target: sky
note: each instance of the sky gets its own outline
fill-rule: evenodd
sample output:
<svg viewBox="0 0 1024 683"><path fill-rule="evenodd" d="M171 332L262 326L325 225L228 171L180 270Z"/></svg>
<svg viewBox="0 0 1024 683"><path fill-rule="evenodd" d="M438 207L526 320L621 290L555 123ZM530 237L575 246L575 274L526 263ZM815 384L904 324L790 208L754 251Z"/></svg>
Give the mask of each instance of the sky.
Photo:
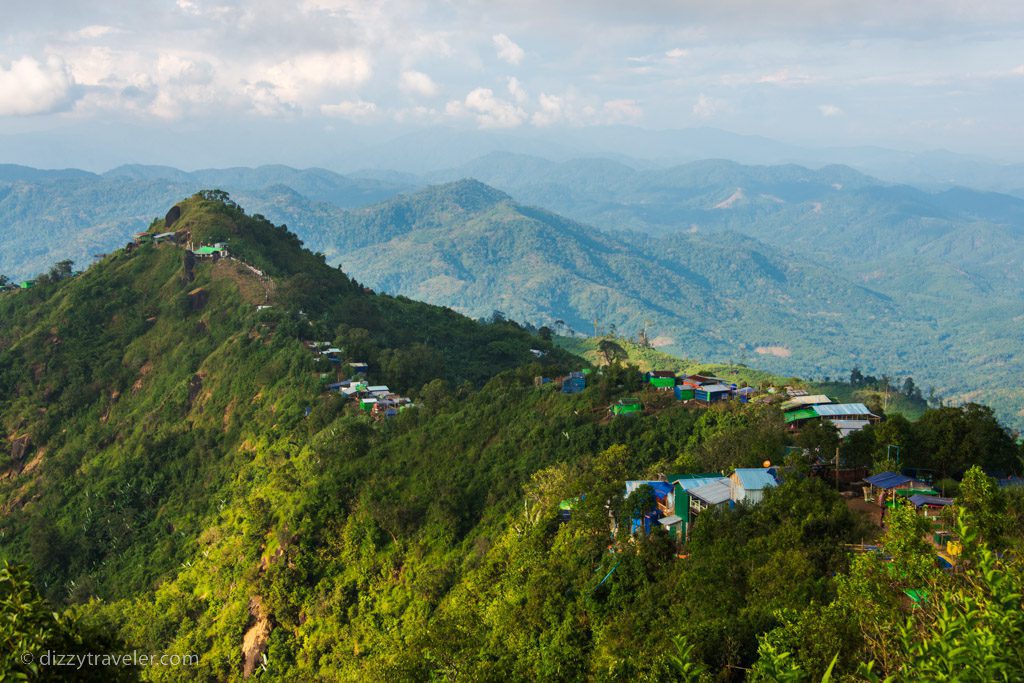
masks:
<svg viewBox="0 0 1024 683"><path fill-rule="evenodd" d="M59 162L90 168L108 157L86 158L102 146L118 148L109 159L153 161L177 138L208 146L213 160L233 161L230 145L265 146L268 161L304 162L325 136L349 145L383 140L417 128L434 126L544 134L622 124L657 130L705 126L814 146L874 145L907 150L947 149L1024 162L1024 4L1018 0L717 0L457 1L369 0L134 0L128 4L61 0L4 0L0 33L0 144L19 151L6 155L0 145L0 161Z"/></svg>

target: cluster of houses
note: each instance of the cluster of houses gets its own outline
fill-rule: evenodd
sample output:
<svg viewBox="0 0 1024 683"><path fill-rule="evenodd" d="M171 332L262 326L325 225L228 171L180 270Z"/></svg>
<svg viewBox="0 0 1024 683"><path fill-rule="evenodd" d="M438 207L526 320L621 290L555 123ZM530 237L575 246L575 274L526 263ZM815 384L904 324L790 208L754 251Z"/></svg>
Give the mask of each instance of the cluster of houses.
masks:
<svg viewBox="0 0 1024 683"><path fill-rule="evenodd" d="M579 371L574 371L565 376L561 377L553 378L541 376L536 376L534 379L535 386L542 386L550 384L559 388L562 393L569 394L574 394L583 392L587 385L587 378L591 373L590 368L585 368ZM531 352L536 351L531 348Z"/></svg>
<svg viewBox="0 0 1024 683"><path fill-rule="evenodd" d="M399 412L414 406L411 399L395 393L387 385L372 385L367 382L368 364L360 361L342 361L342 350L326 342L309 341L306 345L315 355L333 365L340 367L346 364L351 370L354 377L332 382L332 373L320 373L320 378L326 391L338 393L356 402L362 411L377 419L390 418L396 416Z"/></svg>
<svg viewBox="0 0 1024 683"><path fill-rule="evenodd" d="M693 400L704 403L713 403L736 398L745 404L757 393L753 387L740 387L736 384L724 379L700 374L680 375L672 371L655 370L644 374L644 381L655 390L673 391L677 400L686 401Z"/></svg>
<svg viewBox="0 0 1024 683"><path fill-rule="evenodd" d="M147 243L161 243L165 242L176 243L177 239L177 232L173 231L160 233L142 232L135 234L134 242L136 246Z"/></svg>
<svg viewBox="0 0 1024 683"><path fill-rule="evenodd" d="M717 473L675 474L664 476L655 481L645 480L625 481L625 497L647 486L653 494L655 505L649 512L632 517L628 534L647 533L660 526L666 530L670 538L681 544L688 538L691 527L699 514L710 508L730 508L742 503L755 504L761 501L765 490L777 486L779 482L777 469L770 467L757 468L737 468L728 477ZM613 533L618 531L613 522Z"/></svg>
<svg viewBox="0 0 1024 683"><path fill-rule="evenodd" d="M842 438L871 424L880 420L879 416L875 415L862 403L839 403L824 395L809 395L805 392L798 390L792 393L789 399L782 403L780 407L784 414L784 420L789 429L796 431L804 424L813 420L826 420L835 426Z"/></svg>
<svg viewBox="0 0 1024 683"><path fill-rule="evenodd" d="M134 247L150 243L156 244L163 243L177 244L179 239L185 240L186 232L170 231L159 233L147 232L136 233L132 245ZM209 245L201 245L195 248L190 241L185 248L199 258L208 258L213 259L226 258L229 254L226 243L220 242Z"/></svg>

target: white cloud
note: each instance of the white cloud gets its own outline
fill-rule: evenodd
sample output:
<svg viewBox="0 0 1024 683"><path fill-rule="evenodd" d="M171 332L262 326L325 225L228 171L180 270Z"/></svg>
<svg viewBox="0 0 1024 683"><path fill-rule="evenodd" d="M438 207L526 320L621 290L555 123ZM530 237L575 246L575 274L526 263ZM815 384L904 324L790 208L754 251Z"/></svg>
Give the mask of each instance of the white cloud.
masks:
<svg viewBox="0 0 1024 683"><path fill-rule="evenodd" d="M700 93L696 102L693 106L692 110L695 115L704 119L708 119L725 110L727 106L724 100L719 99L708 96L704 93Z"/></svg>
<svg viewBox="0 0 1024 683"><path fill-rule="evenodd" d="M468 94L462 102L452 100L446 107L446 113L454 116L473 115L481 128L506 128L517 127L523 123L527 115L525 111L511 102L495 97L493 91L488 88L476 88Z"/></svg>
<svg viewBox="0 0 1024 683"><path fill-rule="evenodd" d="M71 100L74 83L72 76L63 61L56 57L50 57L44 64L31 57L24 57L11 63L8 69L0 65L0 116L21 116L53 112L65 107Z"/></svg>
<svg viewBox="0 0 1024 683"><path fill-rule="evenodd" d="M434 97L438 92L438 86L428 74L413 70L407 70L402 73L400 78L399 85L400 89L404 92L425 97Z"/></svg>
<svg viewBox="0 0 1024 683"><path fill-rule="evenodd" d="M76 38L91 40L106 36L117 31L114 27L105 25L89 25L78 30L72 35Z"/></svg>
<svg viewBox="0 0 1024 683"><path fill-rule="evenodd" d="M497 50L498 57L504 61L512 65L519 65L522 61L525 55L524 50L504 33L499 33L491 37Z"/></svg>
<svg viewBox="0 0 1024 683"><path fill-rule="evenodd" d="M603 106L604 120L611 123L627 122L632 122L640 119L643 115L643 111L639 105L635 100L627 99L617 99L604 102Z"/></svg>
<svg viewBox="0 0 1024 683"><path fill-rule="evenodd" d="M508 80L508 90L514 101L521 106L525 104L528 100L528 96L520 81L515 77L510 77Z"/></svg>
<svg viewBox="0 0 1024 683"><path fill-rule="evenodd" d="M841 108L833 104L823 104L818 106L818 109L822 116L827 117L833 117L841 115L844 113Z"/></svg>
<svg viewBox="0 0 1024 683"><path fill-rule="evenodd" d="M301 54L266 68L253 80L267 83L272 87L274 95L284 103L290 105L315 103L327 92L355 87L368 81L372 73L369 57L364 52L355 50L337 52Z"/></svg>
<svg viewBox="0 0 1024 683"><path fill-rule="evenodd" d="M674 48L669 50L664 53L666 58L673 60L678 59L689 56L689 51L685 49L679 48Z"/></svg>
<svg viewBox="0 0 1024 683"><path fill-rule="evenodd" d="M763 75L757 79L757 83L785 86L789 86L804 85L813 83L816 79L801 71L795 71L789 68L785 68Z"/></svg>
<svg viewBox="0 0 1024 683"><path fill-rule="evenodd" d="M1024 64L1022 64L1011 70L1012 75L1024 76Z"/></svg>
<svg viewBox="0 0 1024 683"><path fill-rule="evenodd" d="M378 112L376 103L360 100L352 100L350 101L343 101L336 104L322 105L320 108L321 113L326 116L339 117L355 121L364 120Z"/></svg>
<svg viewBox="0 0 1024 683"><path fill-rule="evenodd" d="M563 97L541 93L538 97L538 101L539 109L532 114L531 121L534 126L543 127L552 125L564 119L566 115L566 103Z"/></svg>
<svg viewBox="0 0 1024 683"><path fill-rule="evenodd" d="M171 53L164 53L159 56L156 67L156 71L161 80L171 84L180 85L205 85L211 83L214 78L214 68L209 62L202 60L195 60L184 56Z"/></svg>

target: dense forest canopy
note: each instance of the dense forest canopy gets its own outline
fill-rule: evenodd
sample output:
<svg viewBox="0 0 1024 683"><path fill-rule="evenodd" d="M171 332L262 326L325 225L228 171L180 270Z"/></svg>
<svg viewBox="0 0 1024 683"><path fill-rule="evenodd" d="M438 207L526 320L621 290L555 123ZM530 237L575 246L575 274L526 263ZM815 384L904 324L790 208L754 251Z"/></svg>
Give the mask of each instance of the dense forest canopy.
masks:
<svg viewBox="0 0 1024 683"><path fill-rule="evenodd" d="M1015 438L983 405L928 408L914 421L894 413L840 441L828 428L787 429L778 401L697 405L651 388L620 345L601 348L605 363L591 362L558 347L550 330L535 333L499 315L484 323L404 298L376 294L309 251L292 231L246 212L222 193L206 192L184 201L172 225L156 220L148 233L175 232L174 240L143 238L84 271L0 295L0 424L9 445L0 464L0 557L0 639L6 652L104 650L198 655L198 663L182 667L133 667L117 675L148 680L496 680L883 680L1014 680L1022 677L1023 609L1024 489L996 484L1022 472L1022 450ZM775 462L781 482L758 503L702 511L682 546L659 529L633 536L609 531L652 509L648 490L626 497L623 483L675 472L726 473ZM955 502L938 522L960 543L952 570L937 568L932 524L907 505L892 506L883 529L814 471L821 462L876 472L909 468L932 471L934 485ZM367 362L369 379L411 397L417 407L377 420L323 383L347 373L310 348L313 341L340 349L346 363ZM4 656L0 675L60 679L58 670ZM543 380L586 369L586 389L570 394ZM632 417L611 417L609 404L637 396L645 409ZM224 243L229 258L194 258L188 248ZM87 672L108 681L113 669Z"/></svg>

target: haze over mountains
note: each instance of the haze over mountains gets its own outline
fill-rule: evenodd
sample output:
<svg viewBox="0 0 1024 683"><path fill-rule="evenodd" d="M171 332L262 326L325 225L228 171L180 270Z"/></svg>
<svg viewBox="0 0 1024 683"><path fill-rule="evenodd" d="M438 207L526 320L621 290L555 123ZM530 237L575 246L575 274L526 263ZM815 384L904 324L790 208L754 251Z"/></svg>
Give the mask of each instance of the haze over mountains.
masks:
<svg viewBox="0 0 1024 683"><path fill-rule="evenodd" d="M700 161L667 168L638 168L614 159L552 159L497 152L460 167L423 174L365 172L347 176L321 169L295 170L284 165L187 172L168 167L124 166L103 174L0 166L0 273L27 278L65 256L83 265L94 255L120 245L180 197L207 187L222 187L251 210L288 225L310 246L373 288L445 305L478 317L499 309L512 318L543 325L560 319L577 331L593 332L594 323L630 336L646 325L674 353L713 360L742 360L777 371L817 376L847 372L854 364L877 374L909 375L953 400L982 399L998 407L1005 419L1019 420L1024 401L1012 386L1024 366L1019 331L1024 314L1020 263L1024 263L1024 199L963 188L930 191L881 181L847 167L748 166L726 161Z"/></svg>

